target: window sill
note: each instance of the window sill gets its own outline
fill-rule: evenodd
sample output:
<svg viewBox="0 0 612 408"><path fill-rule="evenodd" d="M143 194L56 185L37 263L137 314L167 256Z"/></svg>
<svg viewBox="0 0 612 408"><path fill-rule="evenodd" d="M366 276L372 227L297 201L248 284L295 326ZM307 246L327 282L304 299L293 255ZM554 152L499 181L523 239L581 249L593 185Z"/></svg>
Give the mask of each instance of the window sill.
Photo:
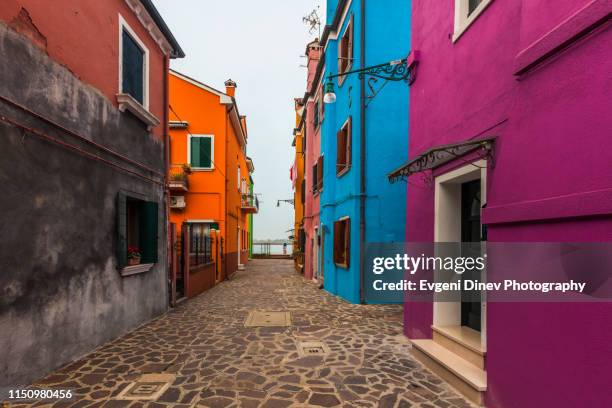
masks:
<svg viewBox="0 0 612 408"><path fill-rule="evenodd" d="M151 113L141 104L130 95L128 94L119 93L116 96L120 111L123 112L128 111L138 118L147 126L147 130L151 131L155 127L161 123L160 120Z"/></svg>
<svg viewBox="0 0 612 408"><path fill-rule="evenodd" d="M214 168L197 168L192 167L191 170L195 172L209 172L214 171Z"/></svg>
<svg viewBox="0 0 612 408"><path fill-rule="evenodd" d="M151 263L152 264L141 264L132 266L128 266L121 269L120 268L120 272L121 276L126 277L138 274L145 273L151 270L155 264Z"/></svg>
<svg viewBox="0 0 612 408"><path fill-rule="evenodd" d="M336 174L337 178L340 178L349 172L351 168L351 166L350 165L345 167Z"/></svg>
<svg viewBox="0 0 612 408"><path fill-rule="evenodd" d="M335 266L343 269L349 269L349 265L344 263L335 263Z"/></svg>

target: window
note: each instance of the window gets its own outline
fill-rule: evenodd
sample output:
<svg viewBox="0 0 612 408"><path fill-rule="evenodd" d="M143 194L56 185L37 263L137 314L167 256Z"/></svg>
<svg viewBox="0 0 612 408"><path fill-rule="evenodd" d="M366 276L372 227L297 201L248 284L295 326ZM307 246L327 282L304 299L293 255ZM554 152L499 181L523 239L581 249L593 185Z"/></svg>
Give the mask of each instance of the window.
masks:
<svg viewBox="0 0 612 408"><path fill-rule="evenodd" d="M317 189L319 192L322 191L323 187L323 182L324 158L323 156L320 156L317 162Z"/></svg>
<svg viewBox="0 0 612 408"><path fill-rule="evenodd" d="M120 57L119 93L129 95L147 109L149 104L148 95L149 51L133 30L129 26L124 19L120 17Z"/></svg>
<svg viewBox="0 0 612 408"><path fill-rule="evenodd" d="M303 179L301 183L301 189L300 187L301 195L300 200L302 204L305 204L306 186L306 181Z"/></svg>
<svg viewBox="0 0 612 408"><path fill-rule="evenodd" d="M493 0L455 0L455 9L454 30L453 41L457 41L459 38Z"/></svg>
<svg viewBox="0 0 612 408"><path fill-rule="evenodd" d="M320 99L316 99L318 100L315 103L314 112L314 116L313 120L315 129L319 126L320 122L320 107L321 103Z"/></svg>
<svg viewBox="0 0 612 408"><path fill-rule="evenodd" d="M350 70L352 66L353 60L353 18L352 14L351 17L343 35L338 43L338 72L341 74L346 72ZM345 77L339 77L339 84L341 84Z"/></svg>
<svg viewBox="0 0 612 408"><path fill-rule="evenodd" d="M237 188L239 192L241 189L241 181L242 183L241 174L241 170L239 165L238 164L237 171Z"/></svg>
<svg viewBox="0 0 612 408"><path fill-rule="evenodd" d="M197 170L209 170L214 168L214 164L213 160L214 154L214 137L209 135L196 136L192 134L189 138L188 148L189 150L188 155L192 169Z"/></svg>
<svg viewBox="0 0 612 408"><path fill-rule="evenodd" d="M334 263L338 266L348 268L350 264L350 218L344 218L334 223Z"/></svg>
<svg viewBox="0 0 612 408"><path fill-rule="evenodd" d="M117 195L117 264L119 269L123 269L127 266L144 265L148 265L156 263L158 259L158 203L144 200L140 198L133 197L121 192Z"/></svg>
<svg viewBox="0 0 612 408"><path fill-rule="evenodd" d="M190 265L195 267L213 262L214 258L214 252L213 247L214 243L214 239L211 232L218 229L218 224L214 223L189 223L189 249L190 255L189 259Z"/></svg>
<svg viewBox="0 0 612 408"><path fill-rule="evenodd" d="M352 119L350 116L341 129L337 134L337 152L336 173L338 177L344 174L350 169L351 163L352 137Z"/></svg>
<svg viewBox="0 0 612 408"><path fill-rule="evenodd" d="M468 0L468 16L472 14L474 12L477 7L483 0Z"/></svg>
<svg viewBox="0 0 612 408"><path fill-rule="evenodd" d="M312 170L312 190L315 195L318 191L318 162L314 164Z"/></svg>

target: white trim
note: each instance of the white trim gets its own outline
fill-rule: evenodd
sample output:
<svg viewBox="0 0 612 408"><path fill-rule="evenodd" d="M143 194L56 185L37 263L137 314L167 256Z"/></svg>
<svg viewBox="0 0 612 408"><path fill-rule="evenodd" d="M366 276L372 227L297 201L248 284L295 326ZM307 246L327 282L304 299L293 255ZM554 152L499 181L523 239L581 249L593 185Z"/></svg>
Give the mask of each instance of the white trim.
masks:
<svg viewBox="0 0 612 408"><path fill-rule="evenodd" d="M124 30L134 39L144 52L143 71L143 107L147 110L149 110L150 71L150 54L148 48L126 21L121 14L118 14L119 18L119 51L118 55L119 65L119 80L118 86L119 94L124 94L123 87L123 42L123 32Z"/></svg>
<svg viewBox="0 0 612 408"><path fill-rule="evenodd" d="M149 271L153 268L155 264L151 263L149 264L140 264L131 266L127 266L121 269L120 272L121 276L124 277L130 276L142 273L145 273Z"/></svg>
<svg viewBox="0 0 612 408"><path fill-rule="evenodd" d="M217 223L217 222L211 219L192 219L184 221L185 223L202 224L213 223Z"/></svg>
<svg viewBox="0 0 612 408"><path fill-rule="evenodd" d="M346 219L350 220L350 216L346 215L348 216L344 216L338 219L336 222L343 221L348 220Z"/></svg>
<svg viewBox="0 0 612 408"><path fill-rule="evenodd" d="M478 160L439 176L435 178L434 215L434 242L461 242L460 232L461 212L461 206L456 204L461 202L461 184L470 181L480 179L481 189L481 205L487 204L487 160ZM460 325L461 307L461 302L433 302L433 324L437 326L455 326ZM483 300L481 304L481 347L486 350L486 295L483 291ZM480 280L486 281L486 270ZM486 245L483 245L483 251L486 251Z"/></svg>
<svg viewBox="0 0 612 408"><path fill-rule="evenodd" d="M491 4L493 0L483 0L468 17L469 0L455 0L454 29L452 41L453 43L457 41L469 27L487 7Z"/></svg>
<svg viewBox="0 0 612 408"><path fill-rule="evenodd" d="M146 109L135 99L131 95L122 93L116 95L116 97L119 109L122 112L129 111L140 120L147 125L147 130L150 131L161 123L159 119L154 115Z"/></svg>
<svg viewBox="0 0 612 408"><path fill-rule="evenodd" d="M187 161L193 171L211 171L215 169L214 154L214 135L210 134L189 134L187 142ZM196 167L191 164L191 138L211 138L211 167Z"/></svg>

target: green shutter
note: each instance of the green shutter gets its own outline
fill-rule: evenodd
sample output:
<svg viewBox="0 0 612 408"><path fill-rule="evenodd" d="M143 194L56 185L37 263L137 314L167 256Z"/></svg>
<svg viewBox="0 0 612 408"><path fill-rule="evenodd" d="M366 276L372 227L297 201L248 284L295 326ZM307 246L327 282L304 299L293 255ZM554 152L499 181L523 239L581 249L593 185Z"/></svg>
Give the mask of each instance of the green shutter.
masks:
<svg viewBox="0 0 612 408"><path fill-rule="evenodd" d="M141 255L141 263L156 263L158 260L158 203L154 202L143 202L140 203L139 220L139 235Z"/></svg>
<svg viewBox="0 0 612 408"><path fill-rule="evenodd" d="M191 153L190 162L193 168L194 167L201 167L200 160L201 162L200 149L200 144L201 138L193 137L192 136L190 143L191 143L190 148Z"/></svg>
<svg viewBox="0 0 612 408"><path fill-rule="evenodd" d="M196 168L212 168L212 138L208 137L192 137L191 140L191 146L190 144L191 154L190 161L192 166Z"/></svg>
<svg viewBox="0 0 612 408"><path fill-rule="evenodd" d="M117 237L116 248L117 266L120 270L125 267L127 262L127 199L124 193L119 192L117 196Z"/></svg>
<svg viewBox="0 0 612 408"><path fill-rule="evenodd" d="M200 151L201 163L202 163L201 167L208 168L212 168L212 154L211 143L212 139L208 137L200 138Z"/></svg>

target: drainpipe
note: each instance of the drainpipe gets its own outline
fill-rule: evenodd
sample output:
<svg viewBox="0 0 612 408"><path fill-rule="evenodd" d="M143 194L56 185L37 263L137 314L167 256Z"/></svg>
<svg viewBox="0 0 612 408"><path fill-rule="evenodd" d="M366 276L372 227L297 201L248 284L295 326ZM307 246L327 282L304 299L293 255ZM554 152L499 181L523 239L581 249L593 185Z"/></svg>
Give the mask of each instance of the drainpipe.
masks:
<svg viewBox="0 0 612 408"><path fill-rule="evenodd" d="M360 264L360 303L365 304L365 252L365 246L366 226L365 222L366 188L366 116L365 76L362 76L360 83L360 91L361 95L360 102L360 157L361 161L360 172ZM365 53L366 47L366 0L361 0L361 16L360 44L361 67L363 70L366 66L366 57Z"/></svg>
<svg viewBox="0 0 612 408"><path fill-rule="evenodd" d="M172 237L170 237L170 199L168 178L170 166L170 153L169 116L169 68L170 60L168 56L164 56L164 72L163 85L164 89L163 124L164 165L164 195L165 211L164 215L165 223L165 235L167 242L166 248L167 256L166 266L172 259ZM172 274L170 270L167 270L168 278L172 281ZM168 299L172 298L173 294L171 294L165 298Z"/></svg>

